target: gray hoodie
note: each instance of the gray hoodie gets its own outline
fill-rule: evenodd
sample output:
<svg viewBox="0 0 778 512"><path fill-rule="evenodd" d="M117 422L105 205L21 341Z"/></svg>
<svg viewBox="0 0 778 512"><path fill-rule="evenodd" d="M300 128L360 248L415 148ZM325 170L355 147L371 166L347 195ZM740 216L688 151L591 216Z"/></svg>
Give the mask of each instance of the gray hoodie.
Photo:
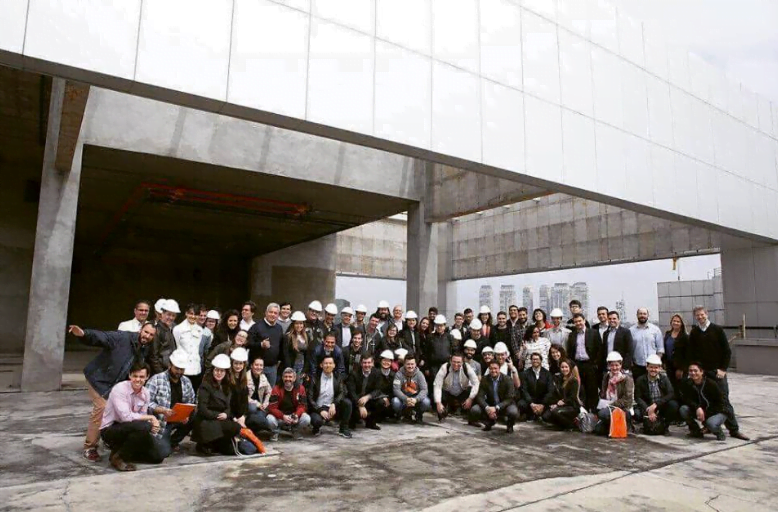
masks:
<svg viewBox="0 0 778 512"><path fill-rule="evenodd" d="M412 377L407 377L403 367L395 375L393 386L394 395L401 400L409 398L415 398L421 400L428 397L428 389L426 380L421 371L417 367Z"/></svg>

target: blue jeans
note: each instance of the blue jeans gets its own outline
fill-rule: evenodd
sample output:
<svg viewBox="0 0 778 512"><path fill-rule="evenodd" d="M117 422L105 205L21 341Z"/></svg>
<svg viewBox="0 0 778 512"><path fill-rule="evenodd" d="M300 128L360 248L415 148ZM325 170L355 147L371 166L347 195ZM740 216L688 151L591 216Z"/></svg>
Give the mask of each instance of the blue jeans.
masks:
<svg viewBox="0 0 778 512"><path fill-rule="evenodd" d="M431 404L429 399L430 398L426 397L422 399L417 401L415 408L417 415L423 414L425 412L431 410ZM392 407L396 414L400 414L407 406L405 402L394 396L391 401Z"/></svg>
<svg viewBox="0 0 778 512"><path fill-rule="evenodd" d="M248 408L248 413L246 419L246 426L252 430L256 434L260 431L269 429L267 423L267 416L266 412L261 410L253 403L249 403Z"/></svg>
<svg viewBox="0 0 778 512"><path fill-rule="evenodd" d="M278 364L272 366L265 366L263 372L267 379L271 387L276 385L277 378Z"/></svg>
<svg viewBox="0 0 778 512"><path fill-rule="evenodd" d="M704 425L714 434L718 434L721 430L722 425L729 419L725 413L719 413L705 418ZM691 432L699 432L700 428L695 421L696 417L696 411L684 404L680 409L680 416L687 424Z"/></svg>

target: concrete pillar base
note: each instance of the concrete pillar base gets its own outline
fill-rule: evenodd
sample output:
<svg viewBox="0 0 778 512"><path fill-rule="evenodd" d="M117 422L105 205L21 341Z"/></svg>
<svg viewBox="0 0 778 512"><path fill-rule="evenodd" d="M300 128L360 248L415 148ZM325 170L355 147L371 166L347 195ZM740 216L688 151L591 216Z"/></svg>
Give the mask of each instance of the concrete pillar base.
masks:
<svg viewBox="0 0 778 512"><path fill-rule="evenodd" d="M768 245L734 241L728 238L722 245L721 256L724 306L727 325L736 326L742 324L744 314L746 325L768 327L778 325L778 245ZM758 332L755 336L763 336L765 332Z"/></svg>

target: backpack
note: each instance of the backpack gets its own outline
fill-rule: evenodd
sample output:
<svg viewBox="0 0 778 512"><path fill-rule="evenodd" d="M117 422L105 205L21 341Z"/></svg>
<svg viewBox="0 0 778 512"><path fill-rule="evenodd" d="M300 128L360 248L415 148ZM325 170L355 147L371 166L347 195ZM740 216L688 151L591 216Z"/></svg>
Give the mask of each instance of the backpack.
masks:
<svg viewBox="0 0 778 512"><path fill-rule="evenodd" d="M643 419L643 434L648 435L663 435L666 430L666 426L664 422L659 418L655 421L650 421L647 415Z"/></svg>
<svg viewBox="0 0 778 512"><path fill-rule="evenodd" d="M578 417L574 420L579 430L583 433L591 433L593 432L598 421L597 415L590 413L585 409L581 407Z"/></svg>

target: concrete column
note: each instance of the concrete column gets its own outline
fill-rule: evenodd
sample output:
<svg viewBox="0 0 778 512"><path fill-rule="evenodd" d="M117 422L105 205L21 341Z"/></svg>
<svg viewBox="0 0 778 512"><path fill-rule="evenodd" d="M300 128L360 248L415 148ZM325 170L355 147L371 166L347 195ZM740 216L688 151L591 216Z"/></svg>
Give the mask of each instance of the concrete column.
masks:
<svg viewBox="0 0 778 512"><path fill-rule="evenodd" d="M406 309L415 309L420 315L424 315L429 307L438 305L438 236L437 225L428 221L427 217L429 205L427 199L423 200L408 208L407 240L406 301ZM432 164L417 160L414 165L423 179L419 180L425 191L420 197L425 198L432 176Z"/></svg>
<svg viewBox="0 0 778 512"><path fill-rule="evenodd" d="M456 287L453 278L453 225L451 221L437 223L438 245L438 287L437 306L440 312L452 319L457 310L456 297Z"/></svg>
<svg viewBox="0 0 778 512"><path fill-rule="evenodd" d="M68 170L57 169L57 158L66 88L66 82L61 79L54 79L52 85L46 144L44 155L31 280L21 384L22 391L43 391L58 390L61 385L72 260L83 146L80 140L77 144Z"/></svg>
<svg viewBox="0 0 778 512"><path fill-rule="evenodd" d="M740 325L745 314L746 326L775 326L778 322L778 245L759 244L740 241L727 237L722 245L721 259L722 265L723 294L726 324L733 326ZM764 331L756 331L755 336L764 335Z"/></svg>

